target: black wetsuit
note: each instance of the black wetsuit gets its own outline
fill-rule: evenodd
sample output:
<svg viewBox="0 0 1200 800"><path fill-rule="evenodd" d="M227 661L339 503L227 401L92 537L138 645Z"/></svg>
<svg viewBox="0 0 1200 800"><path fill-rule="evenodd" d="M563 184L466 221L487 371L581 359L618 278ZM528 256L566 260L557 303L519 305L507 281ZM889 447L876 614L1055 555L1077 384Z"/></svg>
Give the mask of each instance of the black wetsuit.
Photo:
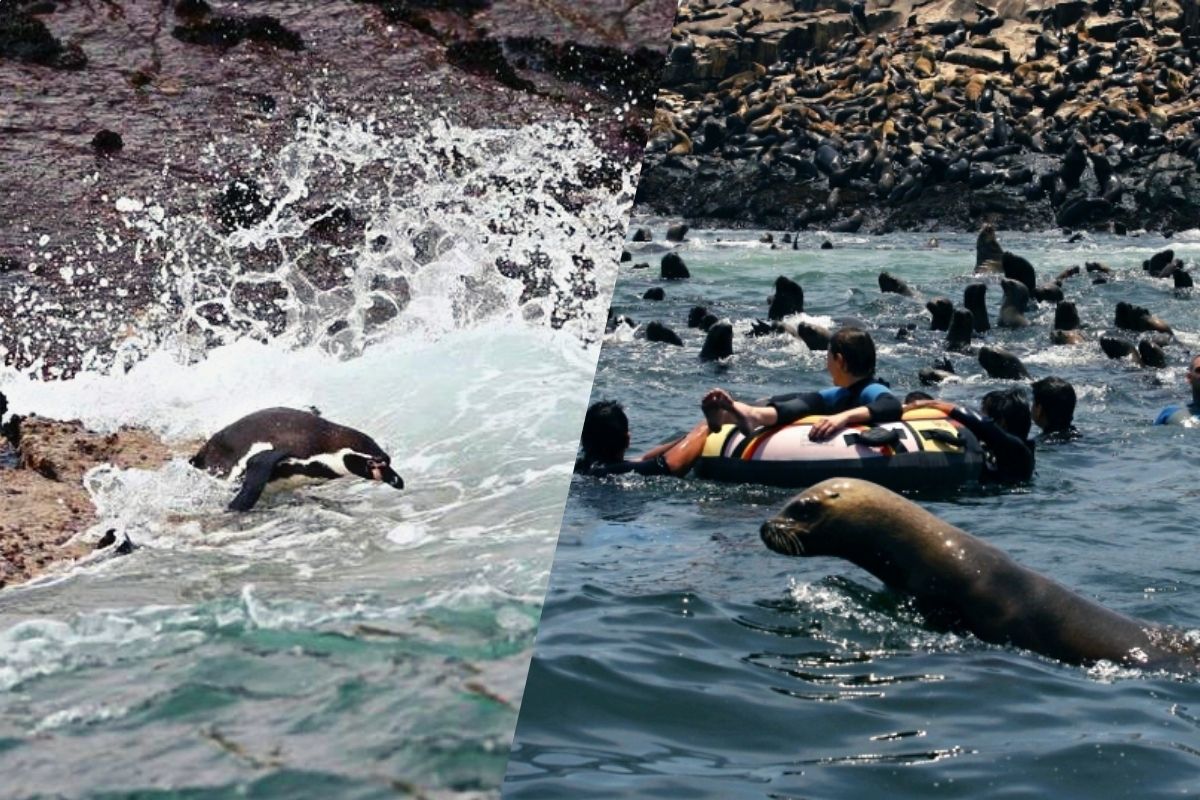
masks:
<svg viewBox="0 0 1200 800"><path fill-rule="evenodd" d="M901 401L891 394L889 388L872 377L859 380L847 387L834 387L819 392L795 393L771 397L765 404L776 409L779 419L777 425L787 425L808 415L832 415L865 405L870 413L870 423L896 422L900 420L902 412Z"/></svg>
<svg viewBox="0 0 1200 800"><path fill-rule="evenodd" d="M985 461L980 480L986 482L1020 483L1032 479L1035 464L1034 441L1022 439L1005 431L992 420L964 407L956 407L947 415L952 419L961 423L979 439L985 450Z"/></svg>
<svg viewBox="0 0 1200 800"><path fill-rule="evenodd" d="M633 473L645 476L664 475L672 474L665 457L661 455L653 459L637 460L626 460L611 462L590 461L582 457L575 462L574 473L598 477L622 474Z"/></svg>

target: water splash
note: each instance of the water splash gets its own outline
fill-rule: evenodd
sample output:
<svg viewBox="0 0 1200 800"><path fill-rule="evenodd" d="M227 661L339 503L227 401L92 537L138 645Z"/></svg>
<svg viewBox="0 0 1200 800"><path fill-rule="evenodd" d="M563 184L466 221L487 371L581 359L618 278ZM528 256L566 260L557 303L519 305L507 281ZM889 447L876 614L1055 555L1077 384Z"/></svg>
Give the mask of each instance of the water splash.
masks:
<svg viewBox="0 0 1200 800"><path fill-rule="evenodd" d="M599 341L637 173L596 146L585 122L570 120L539 122L516 129L471 129L453 125L405 99L388 119L340 117L314 104L296 123L290 137L275 152L233 153L215 140L190 168L199 176L194 184L165 186L160 196L107 198L122 219L122 229L97 229L95 241L65 249L57 258L38 265L39 274L59 274L64 283L96 280L96 261L128 260L137 272L153 273L150 287L117 288L118 297L146 296L134 318L118 322L122 308L91 306L75 320L53 320L56 339L68 334L78 343L111 340L84 353L78 370L105 371L114 364L126 368L161 348L184 360L195 360L214 347L243 338L277 340L288 347L316 347L343 357L356 355L375 342L398 335L434 338L453 330L506 321L564 330L588 347ZM29 288L13 308L17 314L55 317L62 309ZM25 371L57 378L69 373L51 359L34 361ZM28 361L40 345L28 341L28 353L7 354ZM97 305L77 286L82 305Z"/></svg>

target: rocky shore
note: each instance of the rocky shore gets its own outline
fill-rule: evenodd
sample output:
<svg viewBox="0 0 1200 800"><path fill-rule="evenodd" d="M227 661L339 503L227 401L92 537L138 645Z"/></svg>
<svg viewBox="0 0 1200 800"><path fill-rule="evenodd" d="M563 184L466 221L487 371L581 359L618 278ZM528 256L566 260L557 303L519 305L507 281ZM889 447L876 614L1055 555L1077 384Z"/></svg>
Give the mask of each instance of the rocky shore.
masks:
<svg viewBox="0 0 1200 800"><path fill-rule="evenodd" d="M638 192L638 213L668 215L725 225L883 233L892 230L977 230L984 222L1006 229L1179 230L1200 226L1200 95L1198 7L1192 0L930 0L870 0L866 3L841 0L692 0L680 9Z"/></svg>
<svg viewBox="0 0 1200 800"><path fill-rule="evenodd" d="M91 552L97 543L71 540L97 522L96 511L83 484L84 475L93 467L107 463L123 468L156 469L179 454L146 429L124 428L108 435L89 431L79 420L63 421L29 415L21 417L12 414L0 428L0 588L26 581L59 563L73 561ZM5 418L7 399L0 393L0 420ZM113 544L101 538L101 545Z"/></svg>
<svg viewBox="0 0 1200 800"><path fill-rule="evenodd" d="M84 367L114 363L113 352L154 324L145 312L154 305L177 315L178 298L166 297L156 279L169 265L145 235L130 228L117 202L145 203L159 219L187 212L224 234L260 222L273 206L269 190L253 180L266 155L279 151L316 106L326 115L368 121L395 136L423 134L413 109L459 126L501 128L569 118L588 120L599 145L626 169L640 159L674 8L672 0L607 0L582 7L557 0L329 0L281 0L263 6L216 0L80 3L9 0L0 3L0 338L1 363L52 378L68 377ZM348 284L345 260L329 254L362 232L363 220L329 206L330 197L310 196L305 211L314 223L301 239L316 254L306 267L321 290ZM232 293L232 303L260 313L262 329L273 335L280 325L277 288L262 283ZM212 325L228 324L214 312Z"/></svg>

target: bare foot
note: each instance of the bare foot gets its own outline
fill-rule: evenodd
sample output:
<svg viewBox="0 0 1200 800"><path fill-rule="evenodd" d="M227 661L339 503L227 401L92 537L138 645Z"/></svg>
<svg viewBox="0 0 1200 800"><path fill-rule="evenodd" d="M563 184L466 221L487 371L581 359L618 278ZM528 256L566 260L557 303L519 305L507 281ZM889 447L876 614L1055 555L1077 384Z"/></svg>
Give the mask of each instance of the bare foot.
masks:
<svg viewBox="0 0 1200 800"><path fill-rule="evenodd" d="M742 413L737 404L729 393L722 389L714 389L704 396L701 405L711 432L717 433L726 422L732 422L744 436L750 436L755 427L746 416Z"/></svg>

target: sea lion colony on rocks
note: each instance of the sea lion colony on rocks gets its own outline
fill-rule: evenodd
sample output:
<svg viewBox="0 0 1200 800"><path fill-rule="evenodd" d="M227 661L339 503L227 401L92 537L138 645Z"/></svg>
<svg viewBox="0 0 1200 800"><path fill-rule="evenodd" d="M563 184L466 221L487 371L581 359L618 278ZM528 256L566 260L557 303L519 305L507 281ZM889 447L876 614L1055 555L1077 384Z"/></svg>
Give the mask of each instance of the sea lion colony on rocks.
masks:
<svg viewBox="0 0 1200 800"><path fill-rule="evenodd" d="M872 0L858 20L835 0L805 2L692 0L680 9L637 196L645 212L781 228L812 227L840 231L935 227L969 229L988 219L1008 229L1066 227L1173 230L1194 227L1200 216L1200 53L1195 0L1066 1Z"/></svg>

